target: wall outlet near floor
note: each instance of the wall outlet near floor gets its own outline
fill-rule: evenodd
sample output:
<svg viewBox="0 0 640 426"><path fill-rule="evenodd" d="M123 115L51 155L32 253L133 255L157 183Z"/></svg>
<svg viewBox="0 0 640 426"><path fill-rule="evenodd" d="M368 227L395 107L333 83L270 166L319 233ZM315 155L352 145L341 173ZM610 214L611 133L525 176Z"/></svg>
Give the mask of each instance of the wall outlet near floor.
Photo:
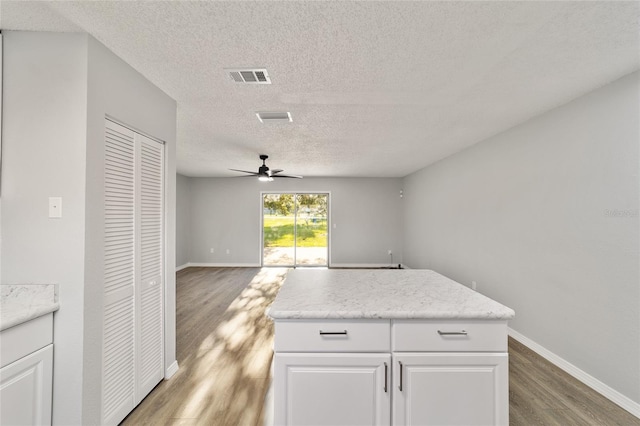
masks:
<svg viewBox="0 0 640 426"><path fill-rule="evenodd" d="M388 255L392 255L392 251L390 248L388 251Z"/></svg>
<svg viewBox="0 0 640 426"><path fill-rule="evenodd" d="M227 255L230 254L230 249L226 249L226 253Z"/></svg>
<svg viewBox="0 0 640 426"><path fill-rule="evenodd" d="M472 291L473 289L474 291L477 290L477 285L476 281L472 281L471 284Z"/></svg>

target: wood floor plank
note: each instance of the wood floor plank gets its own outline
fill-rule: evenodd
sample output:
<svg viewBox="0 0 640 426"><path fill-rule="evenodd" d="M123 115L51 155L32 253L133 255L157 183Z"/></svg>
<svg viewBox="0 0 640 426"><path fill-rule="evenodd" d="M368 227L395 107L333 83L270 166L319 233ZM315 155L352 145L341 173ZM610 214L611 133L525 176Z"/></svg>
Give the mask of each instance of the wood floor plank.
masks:
<svg viewBox="0 0 640 426"><path fill-rule="evenodd" d="M176 298L176 320L178 372L169 380L161 382L122 423L123 425L220 426L253 426L262 425L263 402L270 383L270 366L273 353L273 326L265 312L275 297L286 274L286 269L262 268L197 268L191 267L177 273ZM509 397L511 426L543 425L548 426L640 426L640 420L563 371L520 343L509 338L510 386Z"/></svg>

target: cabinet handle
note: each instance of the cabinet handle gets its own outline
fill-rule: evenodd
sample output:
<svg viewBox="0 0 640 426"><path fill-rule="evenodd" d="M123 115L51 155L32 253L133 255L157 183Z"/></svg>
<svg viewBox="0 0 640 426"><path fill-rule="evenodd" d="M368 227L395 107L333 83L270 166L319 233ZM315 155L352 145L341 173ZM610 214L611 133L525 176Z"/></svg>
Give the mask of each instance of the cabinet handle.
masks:
<svg viewBox="0 0 640 426"><path fill-rule="evenodd" d="M386 394L388 390L387 385L388 387L388 366L386 362L384 362L384 368L385 372L384 373L385 377L384 384L384 391Z"/></svg>
<svg viewBox="0 0 640 426"><path fill-rule="evenodd" d="M399 367L399 390L402 391L403 389L403 368L402 362L398 361Z"/></svg>
<svg viewBox="0 0 640 426"><path fill-rule="evenodd" d="M319 333L321 335L347 335L347 330L339 331L324 331L320 330Z"/></svg>
<svg viewBox="0 0 640 426"><path fill-rule="evenodd" d="M438 334L442 336L449 335L468 335L468 332L464 330L458 331L449 332L445 332L438 330Z"/></svg>

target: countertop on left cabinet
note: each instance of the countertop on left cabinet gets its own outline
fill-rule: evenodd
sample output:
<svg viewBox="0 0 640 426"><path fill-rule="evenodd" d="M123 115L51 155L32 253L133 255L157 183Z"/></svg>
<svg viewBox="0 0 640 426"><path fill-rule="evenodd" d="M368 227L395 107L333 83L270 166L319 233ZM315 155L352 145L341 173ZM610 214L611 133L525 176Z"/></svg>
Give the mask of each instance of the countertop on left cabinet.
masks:
<svg viewBox="0 0 640 426"><path fill-rule="evenodd" d="M56 284L13 284L11 285L0 285L0 331L12 327L58 310L59 306Z"/></svg>

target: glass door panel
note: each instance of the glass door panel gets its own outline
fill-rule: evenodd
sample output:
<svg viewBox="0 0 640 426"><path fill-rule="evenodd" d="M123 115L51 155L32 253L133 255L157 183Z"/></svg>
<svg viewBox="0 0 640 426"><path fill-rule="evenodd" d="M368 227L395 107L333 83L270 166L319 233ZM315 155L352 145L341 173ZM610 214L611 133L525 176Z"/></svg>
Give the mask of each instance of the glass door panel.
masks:
<svg viewBox="0 0 640 426"><path fill-rule="evenodd" d="M328 254L327 200L329 199L327 194L297 194L296 197L296 265L305 266L327 266Z"/></svg>
<svg viewBox="0 0 640 426"><path fill-rule="evenodd" d="M295 207L294 194L263 194L263 265L268 266L295 266Z"/></svg>

